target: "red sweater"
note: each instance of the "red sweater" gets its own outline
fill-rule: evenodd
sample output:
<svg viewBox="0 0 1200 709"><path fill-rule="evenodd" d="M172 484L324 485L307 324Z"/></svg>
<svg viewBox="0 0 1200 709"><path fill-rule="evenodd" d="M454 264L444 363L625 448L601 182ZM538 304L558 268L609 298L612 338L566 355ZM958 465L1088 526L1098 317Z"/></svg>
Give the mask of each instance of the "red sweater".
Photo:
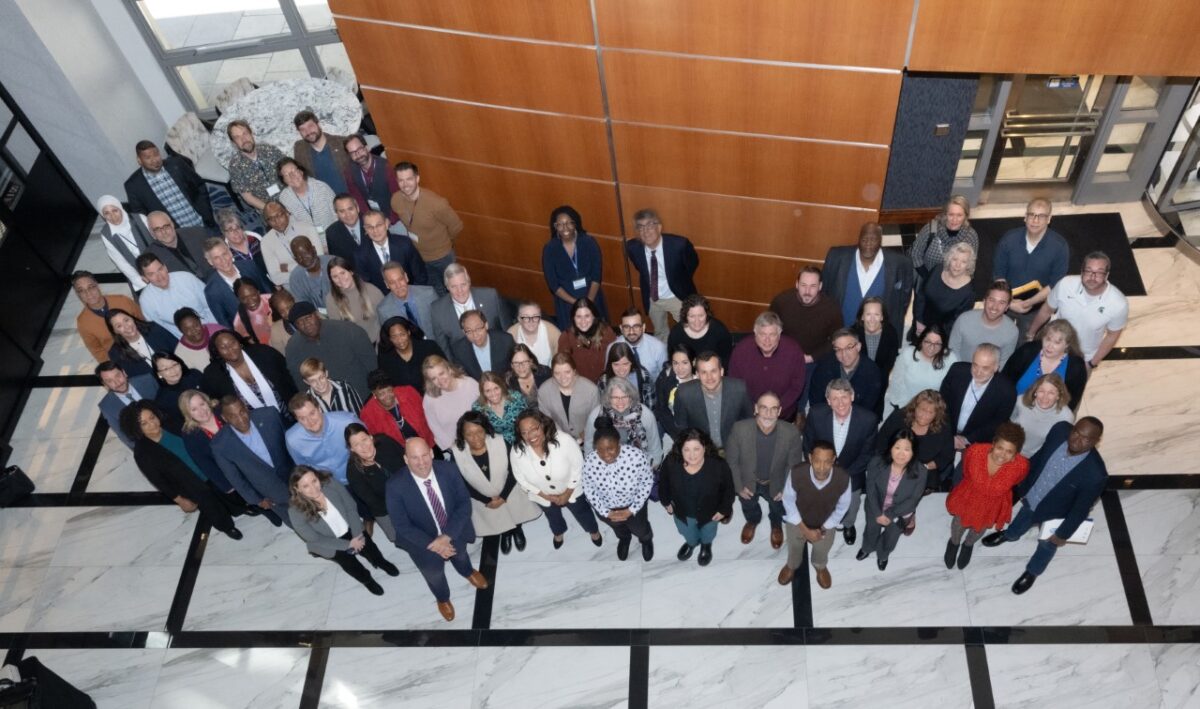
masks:
<svg viewBox="0 0 1200 709"><path fill-rule="evenodd" d="M424 413L422 397L412 386L399 386L393 388L401 414L425 442L432 448L436 445L435 440ZM399 427L391 413L383 408L376 398L372 396L365 404L359 416L371 434L383 433L402 445L405 441Z"/></svg>

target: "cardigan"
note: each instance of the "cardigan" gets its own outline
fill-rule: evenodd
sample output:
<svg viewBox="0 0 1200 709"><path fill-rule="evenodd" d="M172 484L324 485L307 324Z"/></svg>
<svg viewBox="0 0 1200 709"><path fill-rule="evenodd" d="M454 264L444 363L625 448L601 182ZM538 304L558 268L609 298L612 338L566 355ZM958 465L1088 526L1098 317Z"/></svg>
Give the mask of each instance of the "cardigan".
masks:
<svg viewBox="0 0 1200 709"><path fill-rule="evenodd" d="M433 433L427 421L421 396L412 386L395 386L393 390L403 418L431 448L437 444ZM392 412L385 410L373 395L365 404L358 416L371 434L384 434L401 446L405 445L404 436Z"/></svg>
<svg viewBox="0 0 1200 709"><path fill-rule="evenodd" d="M688 505L690 501L680 497L684 486L684 476L691 475L685 470L683 460L672 454L664 462L660 470L658 495L661 503L666 507L671 507L674 515L678 520L696 519L701 526L710 522L718 511L726 520L731 516L735 492L730 467L719 457L706 457L699 471L695 473L698 493L694 506Z"/></svg>
<svg viewBox="0 0 1200 709"><path fill-rule="evenodd" d="M528 445L518 448L514 447L510 455L510 462L513 474L517 481L528 494L530 500L543 507L548 507L552 504L540 494L559 495L570 489L572 493L568 502L575 502L582 494L581 479L583 464L583 457L579 446L569 434L558 431L554 442L547 441L547 455L545 459L539 459Z"/></svg>
<svg viewBox="0 0 1200 709"><path fill-rule="evenodd" d="M488 460L488 471L482 470L466 445L461 449L456 445L451 447L451 452L471 496L472 522L478 535L485 536L499 534L510 531L519 525L537 519L543 512L524 494L511 494L516 486L516 480L510 469L508 448L501 437L494 435L487 438L486 445ZM494 496L503 498L507 502L493 509L486 506Z"/></svg>

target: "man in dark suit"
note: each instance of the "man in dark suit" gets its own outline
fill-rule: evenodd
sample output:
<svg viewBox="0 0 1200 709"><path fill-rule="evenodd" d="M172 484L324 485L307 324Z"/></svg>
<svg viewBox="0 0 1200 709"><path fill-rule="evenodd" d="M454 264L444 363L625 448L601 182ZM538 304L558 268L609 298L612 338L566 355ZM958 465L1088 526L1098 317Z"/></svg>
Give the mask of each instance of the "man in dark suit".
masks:
<svg viewBox="0 0 1200 709"><path fill-rule="evenodd" d="M822 440L834 442L836 456L835 463L851 476L851 504L840 524L846 544L853 545L856 539L855 523L865 485L866 468L874 452L878 418L872 411L856 403L856 393L850 381L840 377L828 383L824 388L826 404L813 404L805 421L803 445L806 453L811 453L814 442Z"/></svg>
<svg viewBox="0 0 1200 709"><path fill-rule="evenodd" d="M216 224L206 184L187 159L180 156L170 156L164 159L156 145L150 141L144 140L138 142L135 147L139 168L123 183L131 212L146 214L156 211L166 211L180 227L207 227L215 232Z"/></svg>
<svg viewBox="0 0 1200 709"><path fill-rule="evenodd" d="M849 381L853 387L856 405L861 406L880 416L884 382L878 366L869 358L862 356L862 345L854 331L848 328L841 328L834 332L831 338L833 349L816 360L808 387L808 400L811 407L824 402L826 387L831 381L841 378Z"/></svg>
<svg viewBox="0 0 1200 709"><path fill-rule="evenodd" d="M457 262L447 267L444 274L444 280L448 293L438 298L431 307L431 324L425 330L427 336L432 329L432 336L443 352L451 352L452 343L464 337L459 320L462 314L469 310L481 310L487 318L489 329L506 331L512 322L507 312L502 309L499 295L495 289L484 287L472 287L469 273L465 267Z"/></svg>
<svg viewBox="0 0 1200 709"><path fill-rule="evenodd" d="M232 285L239 279L246 279L254 283L261 293L272 293L266 277L253 259L235 260L227 244L219 237L209 237L204 243L204 258L213 269L205 284L205 296L211 311L219 324L232 329L234 320L238 313L239 303Z"/></svg>
<svg viewBox="0 0 1200 709"><path fill-rule="evenodd" d="M146 399L153 401L158 392L158 386L153 374L144 374L129 378L120 366L110 361L106 361L97 365L94 371L108 393L101 400L98 405L110 428L126 446L132 449L135 443L125 434L120 425L120 415L124 408L135 401Z"/></svg>
<svg viewBox="0 0 1200 709"><path fill-rule="evenodd" d="M482 313L472 310L464 313L459 320L464 337L452 343L450 356L470 376L479 381L484 372L490 371L503 376L509 371L515 345L513 337L503 330L490 330Z"/></svg>
<svg viewBox="0 0 1200 709"><path fill-rule="evenodd" d="M829 249L825 258L822 284L824 291L841 307L843 323L849 326L855 322L858 310L863 300L868 297L878 297L883 299L888 320L897 334L904 333L904 321L913 290L914 271L910 259L901 254L882 250L882 229L878 223L866 222L860 229L857 246L836 246Z"/></svg>
<svg viewBox="0 0 1200 709"><path fill-rule="evenodd" d="M356 264L356 254L359 247L366 239L361 217L357 204L352 196L345 193L335 195L334 206L338 220L326 227L325 236L329 255L340 256L352 264Z"/></svg>
<svg viewBox="0 0 1200 709"><path fill-rule="evenodd" d="M951 366L940 386L940 392L946 404L948 422L955 427L955 450L963 450L972 443L988 443L992 441L997 425L1010 419L1016 400L1014 384L998 372L1000 352L999 348L989 343L983 343L977 347L970 362L958 362Z"/></svg>
<svg viewBox="0 0 1200 709"><path fill-rule="evenodd" d="M404 317L418 326L424 332L429 332L432 322L432 307L437 298L436 292L431 286L419 285L412 285L403 266L394 261L383 265L383 278L387 289L384 299L377 308L378 317L381 325L392 317Z"/></svg>
<svg viewBox="0 0 1200 709"><path fill-rule="evenodd" d="M444 568L446 561L476 589L488 588L488 580L473 566L466 547L475 540L475 531L471 519L471 502L467 487L455 465L451 462L434 461L430 446L418 436L407 441L404 456L406 467L390 476L386 484L386 504L389 516L395 528L397 546L408 553L437 600L437 609L448 622L456 617Z"/></svg>
<svg viewBox="0 0 1200 709"><path fill-rule="evenodd" d="M221 399L221 414L226 424L212 439L211 448L215 461L228 480L249 505L257 505L274 525L291 524L287 510L290 498L287 483L293 463L286 447L285 430L279 410L273 407L262 407L250 411L238 396L228 395Z"/></svg>
<svg viewBox="0 0 1200 709"><path fill-rule="evenodd" d="M994 547L1006 542L1018 541L1033 525L1059 519L1063 520L1047 539L1039 540L1037 547L1024 572L1011 587L1015 594L1023 594L1045 570L1059 548L1075 533L1105 489L1108 475L1104 461L1095 449L1103 434L1103 423L1095 417L1087 416L1072 424L1060 421L1051 428L1042 447L1030 462L1030 473L1017 487L1017 496L1022 502L1020 510L1005 530L992 533L982 539L984 546Z"/></svg>
<svg viewBox="0 0 1200 709"><path fill-rule="evenodd" d="M644 310L648 313L654 328L654 335L665 343L670 327L668 316L678 321L683 299L697 291L693 279L699 264L699 258L692 243L686 237L663 233L661 219L654 209L641 209L633 216L638 239L625 241L626 253L632 265L638 272Z"/></svg>
<svg viewBox="0 0 1200 709"><path fill-rule="evenodd" d="M204 242L210 237L210 233L203 227L176 228L168 214L162 211L155 211L147 215L147 223L154 238L154 243L150 244L144 253L154 254L167 268L169 272L185 271L204 281L212 274L213 269L204 258Z"/></svg>
<svg viewBox="0 0 1200 709"><path fill-rule="evenodd" d="M387 290L382 275L382 266L389 261L399 262L405 269L413 283L421 285L430 285L428 272L425 264L410 237L389 233L387 218L380 211L368 211L363 217L363 227L367 238L362 240L355 253L356 270L360 278L373 284L382 291Z"/></svg>
<svg viewBox="0 0 1200 709"><path fill-rule="evenodd" d="M674 416L676 424L680 429L691 427L697 428L707 433L719 450L723 449L730 436L735 423L754 414L743 380L726 377L719 357L715 352L708 351L697 355L697 378L681 385L676 389ZM709 415L709 406L719 413L719 420L714 421Z"/></svg>

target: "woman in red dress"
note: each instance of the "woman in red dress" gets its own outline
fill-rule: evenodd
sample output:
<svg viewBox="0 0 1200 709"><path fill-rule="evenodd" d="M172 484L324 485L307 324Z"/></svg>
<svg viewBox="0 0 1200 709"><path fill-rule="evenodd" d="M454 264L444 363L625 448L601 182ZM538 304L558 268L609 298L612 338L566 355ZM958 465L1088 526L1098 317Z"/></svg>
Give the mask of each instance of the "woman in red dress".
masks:
<svg viewBox="0 0 1200 709"><path fill-rule="evenodd" d="M1023 480L1029 471L1029 461L1018 453L1024 444L1025 435L1022 427L1010 421L998 425L992 444L975 443L964 451L962 462L963 479L950 493L946 502L947 510L952 514L951 531L944 558L947 568L957 567L961 570L969 564L975 542L990 528L1001 529L1011 518L1013 508L1011 489Z"/></svg>

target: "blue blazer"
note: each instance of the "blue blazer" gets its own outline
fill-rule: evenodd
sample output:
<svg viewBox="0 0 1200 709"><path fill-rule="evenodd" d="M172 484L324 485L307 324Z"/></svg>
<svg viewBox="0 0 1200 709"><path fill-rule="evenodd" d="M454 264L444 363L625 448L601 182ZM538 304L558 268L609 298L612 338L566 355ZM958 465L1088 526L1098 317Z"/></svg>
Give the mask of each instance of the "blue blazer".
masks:
<svg viewBox="0 0 1200 709"><path fill-rule="evenodd" d="M1036 509L1032 510L1034 523L1039 523L1052 519L1064 519L1055 535L1066 540L1076 531L1104 490L1107 482L1108 473L1104 462L1098 451L1093 449L1068 475L1048 492ZM1030 472L1017 487L1017 496L1023 499L1033 487L1053 454L1066 441L1073 427L1072 423L1061 421L1051 428L1042 447L1030 462Z"/></svg>
<svg viewBox="0 0 1200 709"><path fill-rule="evenodd" d="M267 465L240 439L230 425L224 426L211 441L212 456L227 479L247 503L255 505L265 498L286 509L289 498L287 483L293 463L286 447L284 426L280 413L275 409L263 407L250 411L250 422L262 436L273 465Z"/></svg>
<svg viewBox="0 0 1200 709"><path fill-rule="evenodd" d="M424 490L417 486L408 468L404 467L389 477L386 484L386 503L389 517L395 528L397 546L413 555L433 554L426 549L438 535L436 523L427 505ZM466 486L455 463L433 460L433 470L440 488L448 519L448 526L442 531L448 535L456 546L472 543L476 535L471 519L471 500Z"/></svg>
<svg viewBox="0 0 1200 709"><path fill-rule="evenodd" d="M409 237L388 233L388 251L392 261L400 263L404 268L412 284L423 285L431 285L425 263ZM382 275L382 263L372 241L368 237L364 236L355 253L355 269L360 278L373 284L383 293L389 293Z"/></svg>
<svg viewBox="0 0 1200 709"><path fill-rule="evenodd" d="M557 295L557 290L561 288L577 299L587 296L588 291L593 283L602 283L602 255L596 240L585 232L579 231L576 238L575 264L569 257L559 238L552 238L544 245L542 253L542 269L547 286L554 298L556 324L563 330L569 323L571 305ZM603 320L608 321L603 289L597 291L596 299L597 315ZM574 288L575 279L585 279L585 284L580 288Z"/></svg>
<svg viewBox="0 0 1200 709"><path fill-rule="evenodd" d="M120 427L120 415L125 406L115 393L109 392L101 400L98 405L110 428L128 448L133 449L134 442L127 437ZM153 375L148 373L129 377L130 386L144 399L154 400L158 393L158 384Z"/></svg>
<svg viewBox="0 0 1200 709"><path fill-rule="evenodd" d="M699 258L692 243L686 237L670 234L662 233L662 247L665 263L663 267L667 277L668 286L675 296L681 300L698 291L692 279L699 264ZM644 245L639 239L630 239L625 241L625 249L632 265L639 272L639 283L645 312L649 312L650 304L650 287L649 268Z"/></svg>
<svg viewBox="0 0 1200 709"><path fill-rule="evenodd" d="M232 329L234 319L238 313L239 303L233 290L216 270L206 279L205 294L207 303L218 323ZM235 260L235 265L242 278L252 280L262 293L270 294L273 290L269 281L253 260Z"/></svg>

